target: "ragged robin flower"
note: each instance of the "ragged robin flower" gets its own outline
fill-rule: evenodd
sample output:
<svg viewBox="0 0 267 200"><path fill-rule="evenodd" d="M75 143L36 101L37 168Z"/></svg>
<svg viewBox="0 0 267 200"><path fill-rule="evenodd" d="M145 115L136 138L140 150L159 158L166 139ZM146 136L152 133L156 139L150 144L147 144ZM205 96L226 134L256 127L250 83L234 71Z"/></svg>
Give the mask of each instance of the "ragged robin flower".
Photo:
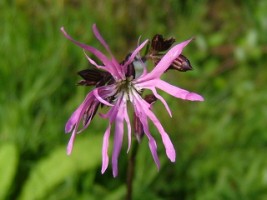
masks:
<svg viewBox="0 0 267 200"><path fill-rule="evenodd" d="M170 108L164 98L157 93L157 88L177 98L192 101L204 101L200 95L193 93L172 85L161 79L161 75L169 69L171 65L181 66L181 62L177 64L176 60L180 58L182 50L191 40L187 40L175 45L169 50L173 43L171 40L163 49L155 49L156 42L151 46L153 53L146 57L140 57L140 50L148 43L148 39L143 42L130 54L126 58L123 62L118 62L112 54L109 47L98 31L95 24L92 28L95 36L109 54L109 58L96 48L80 43L67 34L63 27L61 29L65 37L86 51L92 54L100 61L100 65L92 59L85 53L86 58L88 59L89 63L96 67L93 69L79 71L79 75L84 79L77 84L81 85L96 86L87 95L82 103L74 112L66 124L65 131L67 133L72 132L67 148L67 154L71 153L76 135L86 129L95 115L99 107L104 106L109 107L109 111L105 114L100 114L100 117L107 119L109 123L103 137L102 156L102 173L106 172L109 162L108 150L109 146L109 140L112 126L114 126L114 141L112 156L112 161L113 176L116 177L118 173L118 158L122 147L124 132L124 121L127 127L128 148L127 153L131 147L132 132L140 139L140 134L144 134L148 139L149 146L154 160L158 168L161 167L157 153L157 144L149 129L148 120L152 121L161 136L166 152L168 158L174 163L176 156L174 147L168 135L160 122L156 116L152 111L152 103L159 99L162 102L170 116L172 116ZM154 68L148 73L145 62L146 59L155 59L150 56L157 56ZM132 107L134 111L134 132L132 129L128 112L128 107ZM140 65L143 69L142 74L136 75L136 67ZM144 90L149 90L153 93L144 97L142 95ZM165 54L160 52L168 50Z"/></svg>

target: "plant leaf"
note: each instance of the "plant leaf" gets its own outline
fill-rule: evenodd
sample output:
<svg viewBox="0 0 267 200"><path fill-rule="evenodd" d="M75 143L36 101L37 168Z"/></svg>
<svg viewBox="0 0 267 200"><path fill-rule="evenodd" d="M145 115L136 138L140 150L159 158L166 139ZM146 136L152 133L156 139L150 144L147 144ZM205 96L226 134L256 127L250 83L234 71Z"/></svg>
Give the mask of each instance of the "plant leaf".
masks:
<svg viewBox="0 0 267 200"><path fill-rule="evenodd" d="M91 136L88 138L77 138L75 142L75 147L71 155L69 156L66 155L66 146L60 147L57 149L53 150L51 154L47 157L38 162L31 172L27 181L26 182L19 199L24 200L45 199L48 193L52 191L54 187L55 187L64 181L67 177L79 172L92 170L101 164L101 156L102 136L96 134Z"/></svg>
<svg viewBox="0 0 267 200"><path fill-rule="evenodd" d="M8 193L10 187L15 175L17 167L18 159L18 154L17 149L15 145L11 143L8 143L1 146L0 151L0 195L0 199L5 199L5 198Z"/></svg>

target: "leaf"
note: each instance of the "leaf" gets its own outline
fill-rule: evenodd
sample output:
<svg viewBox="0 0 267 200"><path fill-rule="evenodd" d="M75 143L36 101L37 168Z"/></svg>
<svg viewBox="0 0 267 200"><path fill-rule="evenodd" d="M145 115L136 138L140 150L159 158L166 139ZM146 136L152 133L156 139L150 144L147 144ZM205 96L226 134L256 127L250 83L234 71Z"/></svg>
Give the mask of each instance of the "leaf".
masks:
<svg viewBox="0 0 267 200"><path fill-rule="evenodd" d="M4 144L0 149L0 194L0 199L5 199L6 196L8 192L12 182L14 178L17 167L18 159L18 154L16 146L14 144L8 143L9 144Z"/></svg>
<svg viewBox="0 0 267 200"><path fill-rule="evenodd" d="M19 199L22 200L26 200L45 199L48 193L52 191L54 187L55 187L64 181L67 177L79 172L92 170L101 164L101 156L102 136L95 134L97 135L92 135L88 138L84 138L86 137L76 139L74 148L73 153L69 156L66 155L66 146L59 148L55 150L47 157L38 162L31 172L29 178L26 182Z"/></svg>

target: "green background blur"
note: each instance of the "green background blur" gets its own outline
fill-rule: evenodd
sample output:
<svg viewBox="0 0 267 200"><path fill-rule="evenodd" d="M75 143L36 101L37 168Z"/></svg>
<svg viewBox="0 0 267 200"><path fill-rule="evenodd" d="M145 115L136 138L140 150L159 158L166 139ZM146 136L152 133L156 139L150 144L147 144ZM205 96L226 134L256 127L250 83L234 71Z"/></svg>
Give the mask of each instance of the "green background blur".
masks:
<svg viewBox="0 0 267 200"><path fill-rule="evenodd" d="M91 29L92 24L96 23L101 33L108 43L118 60L122 60L126 54L135 48L140 34L143 39L152 38L154 34L160 33L167 37L174 36L178 43L194 36L195 40L186 47L183 52L190 60L194 70L186 73L175 72L164 75L169 82L204 96L205 102L195 102L183 101L164 94L173 112L173 118L169 118L160 101L155 104L155 112L173 141L178 155L176 163L171 163L167 158L160 138L155 128L151 125L151 130L158 143L161 168L158 173L145 138L142 142L138 152L133 189L133 196L136 200L149 199L158 200L162 199L217 200L240 199L244 200L267 199L267 135L266 130L267 108L267 0L229 1L194 0L183 1L171 0L161 1L147 0L112 1L96 0L89 1L69 0L48 0L38 1L20 0L14 1L1 0L0 5L0 199L38 200L101 199L124 199L126 191L127 148L125 142L119 161L119 176L113 179L110 167L105 174L101 175L101 154L102 138L107 122L97 116L87 130L77 137L73 153L69 158L66 154L66 146L70 135L64 135L65 123L74 110L83 100L90 88L75 86L78 80L77 71L87 68L88 64L81 49L63 37L60 31L62 25L76 40L98 47L102 47L93 36Z"/></svg>

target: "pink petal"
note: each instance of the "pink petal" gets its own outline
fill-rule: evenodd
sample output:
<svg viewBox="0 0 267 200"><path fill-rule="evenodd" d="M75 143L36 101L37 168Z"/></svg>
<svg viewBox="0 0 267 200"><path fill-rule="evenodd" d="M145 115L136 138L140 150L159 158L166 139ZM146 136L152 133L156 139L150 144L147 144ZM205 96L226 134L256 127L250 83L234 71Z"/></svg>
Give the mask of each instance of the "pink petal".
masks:
<svg viewBox="0 0 267 200"><path fill-rule="evenodd" d="M104 118L109 118L111 124L112 123L113 123L117 114L119 107L117 104L117 103L108 111L109 112L105 114L101 113L100 114L101 117Z"/></svg>
<svg viewBox="0 0 267 200"><path fill-rule="evenodd" d="M86 110L89 106L94 106L93 104L99 102L94 102L96 97L101 103L109 103L104 100L98 93L99 90L104 97L105 99L107 94L109 94L109 89L112 88L112 85L108 86L105 86L94 89L92 92L88 93L85 99L81 105L76 110L72 115L66 124L65 129L66 132L69 132L74 128L72 135L67 148L68 149L67 152L71 152L75 136L77 132L79 125L80 122ZM91 122L89 121L79 132L83 131L89 124ZM111 104L110 104L110 105L114 106Z"/></svg>
<svg viewBox="0 0 267 200"><path fill-rule="evenodd" d="M133 62L133 61L135 57L146 44L147 44L148 40L146 40L134 50L131 55L128 59L123 66L124 67L128 65L132 62Z"/></svg>
<svg viewBox="0 0 267 200"><path fill-rule="evenodd" d="M152 154L152 156L156 165L159 170L160 166L160 162L157 153L157 147L155 139L151 136L149 129L147 118L143 110L145 106L148 110L149 104L144 101L145 102L142 106L140 103L138 99L141 98L138 94L137 94L134 99L134 106L135 112L136 114L143 126L144 132L146 135L149 141L149 147Z"/></svg>
<svg viewBox="0 0 267 200"><path fill-rule="evenodd" d="M160 61L151 72L142 77L139 81L143 81L153 79L159 78L167 69L171 64L181 53L183 49L192 39L189 39L172 47Z"/></svg>
<svg viewBox="0 0 267 200"><path fill-rule="evenodd" d="M100 116L103 118L109 118L110 123L113 123L116 118L116 116L118 112L120 107L120 103L122 99L121 96L118 96L117 98L117 102L113 106L106 114L102 114L101 112Z"/></svg>
<svg viewBox="0 0 267 200"><path fill-rule="evenodd" d="M94 97L91 91L90 93L88 93L86 97L82 103L73 113L67 122L65 128L65 132L68 133L73 129L76 124L77 127L79 123L83 114L86 109L88 105L89 104L91 103ZM77 131L77 128L76 129Z"/></svg>
<svg viewBox="0 0 267 200"><path fill-rule="evenodd" d="M84 125L78 132L77 130L77 134L78 134L84 131L90 124L93 116L91 116L88 120L86 124L84 124ZM96 109L96 106L98 106L99 102L95 100L91 102L91 107L92 109Z"/></svg>
<svg viewBox="0 0 267 200"><path fill-rule="evenodd" d="M124 118L127 125L128 133L128 144L127 153L129 152L131 145L131 125L130 120L128 115L127 106L126 102L125 101L124 108Z"/></svg>
<svg viewBox="0 0 267 200"><path fill-rule="evenodd" d="M145 131L145 133L149 140L149 147L152 154L153 159L156 164L158 171L160 167L160 163L157 152L157 147L155 139L150 135L150 133Z"/></svg>
<svg viewBox="0 0 267 200"><path fill-rule="evenodd" d="M158 130L161 135L163 143L165 147L168 158L174 163L176 155L174 147L168 135L165 131L161 124L154 114L149 108L146 102L142 99L141 99L137 93L134 93L135 98L133 98L137 101L135 101L135 105L139 107L139 108L143 110L138 112L140 112L143 113L150 118L150 119L154 124ZM142 116L140 114L140 120ZM143 124L142 120L141 121ZM145 131L145 126L144 129Z"/></svg>
<svg viewBox="0 0 267 200"><path fill-rule="evenodd" d="M170 109L167 103L163 97L158 94L155 88L150 88L153 93L157 99L158 99L162 102L170 116L171 118L172 116L172 114Z"/></svg>
<svg viewBox="0 0 267 200"><path fill-rule="evenodd" d="M67 122L65 126L65 132L68 133L72 131L74 127L77 123L79 117L82 109L83 108L83 104L81 104L73 113Z"/></svg>
<svg viewBox="0 0 267 200"><path fill-rule="evenodd" d="M122 73L122 69L120 65L114 57L109 47L103 38L100 34L96 26L96 24L94 24L92 28L93 28L93 32L95 36L105 48L108 52L111 55L112 59L113 66L116 71L117 75L119 75L120 78L124 78L124 74Z"/></svg>
<svg viewBox="0 0 267 200"><path fill-rule="evenodd" d="M195 101L204 101L203 97L195 93L191 92L188 91L172 85L166 82L161 80L157 80L155 86L160 89L173 96L179 98L186 100Z"/></svg>
<svg viewBox="0 0 267 200"><path fill-rule="evenodd" d="M121 108L117 114L115 124L115 129L114 144L112 158L112 163L113 175L115 178L118 174L118 160L119 154L121 150L123 138L124 127L123 124L123 115L122 110Z"/></svg>
<svg viewBox="0 0 267 200"><path fill-rule="evenodd" d="M109 123L108 127L105 132L103 139L102 152L102 166L101 173L103 174L106 170L108 166L109 161L108 150L109 144L109 140L110 134L111 124Z"/></svg>
<svg viewBox="0 0 267 200"><path fill-rule="evenodd" d="M76 110L72 115L66 124L66 125L65 129L67 133L73 129L73 131L67 147L67 152L68 156L70 154L72 150L75 137L75 136L77 133L78 128L82 117L83 117L85 111L89 105L90 104L92 103L94 97L92 94L92 92L88 93L85 99L81 105ZM88 122L87 127L89 124Z"/></svg>
<svg viewBox="0 0 267 200"><path fill-rule="evenodd" d="M146 135L149 141L149 146L154 162L155 162L158 169L158 171L160 167L160 163L157 152L157 145L155 140L150 133L148 126L147 119L145 116L144 118L141 122L144 128L144 132Z"/></svg>
<svg viewBox="0 0 267 200"><path fill-rule="evenodd" d="M185 100L196 101L204 101L203 97L195 93L191 92L188 91L172 85L164 81L159 79L154 79L156 80L152 80L140 83L136 83L137 87L150 89L154 87L156 87L173 96L177 98L180 98Z"/></svg>
<svg viewBox="0 0 267 200"><path fill-rule="evenodd" d="M166 150L166 153L169 159L173 162L175 162L176 153L173 145L168 135L165 131L161 124L154 114L154 113L149 110L146 110L146 113L150 119L154 124L157 128L159 132L161 135L162 140Z"/></svg>
<svg viewBox="0 0 267 200"><path fill-rule="evenodd" d="M102 154L102 168L101 172L104 173L106 170L107 169L109 160L108 155L108 145L110 133L111 125L117 118L116 118L119 112L121 112L120 109L121 109L120 105L122 98L119 98L118 96L118 100L114 106L109 110L107 114L104 115L105 118L109 118L109 125L104 135L103 141ZM114 174L116 174L115 172ZM114 139L115 141L115 138Z"/></svg>
<svg viewBox="0 0 267 200"><path fill-rule="evenodd" d="M92 91L95 97L96 97L98 101L108 106L113 106L113 104L111 104L107 101L102 98L99 94L98 92L100 88L96 88Z"/></svg>
<svg viewBox="0 0 267 200"><path fill-rule="evenodd" d="M72 151L73 147L74 140L76 135L76 133L74 130L73 132L67 146L67 155L70 155Z"/></svg>
<svg viewBox="0 0 267 200"><path fill-rule="evenodd" d="M96 24L93 24L93 28L92 26L93 32L95 36L105 48L108 52L112 55L112 54L109 47L103 38L100 34L96 26Z"/></svg>
<svg viewBox="0 0 267 200"><path fill-rule="evenodd" d="M102 66L99 65L87 55L85 51L84 53L88 61L97 68L102 70L107 71L112 74L114 73L112 67L108 66L104 66L106 67Z"/></svg>
<svg viewBox="0 0 267 200"><path fill-rule="evenodd" d="M108 58L102 53L98 50L93 47L86 45L74 40L70 35L68 35L64 29L64 27L61 27L61 30L65 37L71 41L78 46L82 48L87 51L91 52L93 54L99 59L100 59L102 63L106 66L111 66L112 64Z"/></svg>

